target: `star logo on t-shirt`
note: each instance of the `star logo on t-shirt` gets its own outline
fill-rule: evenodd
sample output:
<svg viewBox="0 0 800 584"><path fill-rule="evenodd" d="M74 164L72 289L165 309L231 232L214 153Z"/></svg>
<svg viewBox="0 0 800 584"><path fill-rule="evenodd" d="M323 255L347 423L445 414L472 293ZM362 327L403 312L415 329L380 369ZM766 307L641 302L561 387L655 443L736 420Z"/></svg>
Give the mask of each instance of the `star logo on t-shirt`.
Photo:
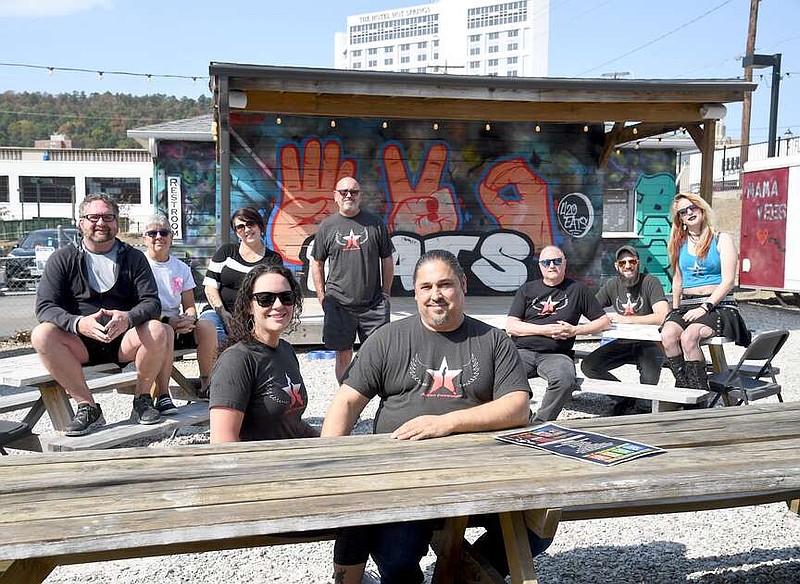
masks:
<svg viewBox="0 0 800 584"><path fill-rule="evenodd" d="M626 293L627 298L625 302L620 305L622 309L621 314L625 316L631 316L636 315L636 309L639 304L638 299L636 300L632 299L630 293Z"/></svg>
<svg viewBox="0 0 800 584"><path fill-rule="evenodd" d="M352 229L350 233L344 238L345 244L343 248L346 251L356 251L361 250L359 240L361 239L361 235L355 235Z"/></svg>
<svg viewBox="0 0 800 584"><path fill-rule="evenodd" d="M438 369L426 369L427 373L433 378L429 389L422 394L427 397L460 397L458 391L455 387L453 381L455 377L461 374L462 369L450 369L445 356L442 361Z"/></svg>
<svg viewBox="0 0 800 584"><path fill-rule="evenodd" d="M532 307L539 310L537 316L544 316L554 314L568 305L568 300L565 296L562 300L554 299L552 293L547 299L537 302L536 300L532 301Z"/></svg>
<svg viewBox="0 0 800 584"><path fill-rule="evenodd" d="M305 405L303 399L300 389L301 389L301 383L293 383L287 373L286 380L287 385L281 388L287 395L290 401L285 413L288 413L294 410L302 408Z"/></svg>

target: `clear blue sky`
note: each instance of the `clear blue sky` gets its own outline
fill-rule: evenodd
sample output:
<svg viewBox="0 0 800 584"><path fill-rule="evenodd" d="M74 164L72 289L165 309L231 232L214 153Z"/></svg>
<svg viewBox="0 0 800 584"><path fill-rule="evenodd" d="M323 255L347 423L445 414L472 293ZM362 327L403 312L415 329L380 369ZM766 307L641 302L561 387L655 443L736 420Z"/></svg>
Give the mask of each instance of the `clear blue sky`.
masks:
<svg viewBox="0 0 800 584"><path fill-rule="evenodd" d="M344 28L346 15L424 4L421 0L315 0L210 2L199 0L0 0L0 91L153 93L196 97L207 93L208 65L211 61L276 65L333 67L333 33ZM632 78L735 78L743 75L740 60L745 48L750 0L551 0L549 75L561 77L600 77L603 73L630 72ZM778 135L789 129L800 136L800 0L763 0L760 4L756 53L783 53ZM754 71L759 86L754 95L750 142L766 141L769 116L771 69ZM741 107L731 106L725 121L729 136L740 136ZM101 81L96 73L54 71L11 66L7 64L106 71ZM114 74L110 71L152 74L154 79ZM159 75L196 76L199 80L163 78Z"/></svg>

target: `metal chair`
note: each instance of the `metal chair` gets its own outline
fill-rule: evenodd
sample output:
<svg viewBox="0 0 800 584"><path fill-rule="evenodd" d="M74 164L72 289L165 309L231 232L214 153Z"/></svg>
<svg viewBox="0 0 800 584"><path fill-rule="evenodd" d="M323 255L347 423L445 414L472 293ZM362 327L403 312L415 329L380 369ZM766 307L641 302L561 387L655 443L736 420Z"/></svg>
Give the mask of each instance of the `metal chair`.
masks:
<svg viewBox="0 0 800 584"><path fill-rule="evenodd" d="M754 337L736 365L709 377L710 390L716 393L708 407L714 407L721 398L726 405L738 405L774 395L782 402L781 387L777 381L772 361L785 343L789 335L787 329L762 333Z"/></svg>
<svg viewBox="0 0 800 584"><path fill-rule="evenodd" d="M17 422L5 420L0 420L0 454L4 455L8 454L4 447L9 444L19 439L31 434L31 430L27 423L21 422Z"/></svg>

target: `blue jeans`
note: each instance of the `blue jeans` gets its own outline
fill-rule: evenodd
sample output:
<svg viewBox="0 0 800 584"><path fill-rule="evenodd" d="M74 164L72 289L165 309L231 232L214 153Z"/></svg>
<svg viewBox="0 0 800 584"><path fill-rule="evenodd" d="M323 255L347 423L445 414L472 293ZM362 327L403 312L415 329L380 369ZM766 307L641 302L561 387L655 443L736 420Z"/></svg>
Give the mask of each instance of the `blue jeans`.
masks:
<svg viewBox="0 0 800 584"><path fill-rule="evenodd" d="M228 335L222 318L213 310L209 310L202 312L198 318L210 321L215 325L217 333L218 346L221 346L227 339Z"/></svg>
<svg viewBox="0 0 800 584"><path fill-rule="evenodd" d="M421 584L425 580L419 564L427 552L437 521L413 521L355 528L344 530L335 543L334 561L341 565L352 565L366 562L368 552L372 555L381 576L381 584ZM504 541L497 513L470 517L469 527L484 527L487 531L474 543L475 547L501 575L508 575L509 571ZM546 549L553 540L541 538L529 530L528 535L531 552L534 557Z"/></svg>
<svg viewBox="0 0 800 584"><path fill-rule="evenodd" d="M571 357L560 353L540 353L526 348L518 348L518 353L525 367L527 378L539 377L547 381L548 385L539 408L534 416L532 423L539 423L556 419L566 403L571 399L573 390L577 388L575 366Z"/></svg>

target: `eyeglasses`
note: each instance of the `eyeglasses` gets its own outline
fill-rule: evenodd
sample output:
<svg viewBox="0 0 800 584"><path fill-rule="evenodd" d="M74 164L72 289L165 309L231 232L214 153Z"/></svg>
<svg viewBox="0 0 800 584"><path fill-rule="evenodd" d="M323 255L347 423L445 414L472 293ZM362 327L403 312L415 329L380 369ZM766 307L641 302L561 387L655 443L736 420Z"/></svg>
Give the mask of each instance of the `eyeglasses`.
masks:
<svg viewBox="0 0 800 584"><path fill-rule="evenodd" d="M106 223L113 222L116 218L115 214L108 213L106 214L87 214L80 217L93 223L97 223L101 219Z"/></svg>
<svg viewBox="0 0 800 584"><path fill-rule="evenodd" d="M336 191L340 194L340 196L344 197L348 195L348 194L354 197L359 196L361 191L358 189L341 189Z"/></svg>
<svg viewBox="0 0 800 584"><path fill-rule="evenodd" d="M258 221L250 219L243 223L235 224L234 228L236 232L242 231L246 228L251 228L259 225Z"/></svg>
<svg viewBox="0 0 800 584"><path fill-rule="evenodd" d="M626 259L618 260L616 264L620 267L635 267L639 264L639 260L634 258L629 258L631 259Z"/></svg>
<svg viewBox="0 0 800 584"><path fill-rule="evenodd" d="M274 292L259 292L251 294L251 298L255 300L261 308L267 308L273 306L276 298L280 300L281 304L285 306L291 306L295 304L295 295L293 291L289 290L290 291Z"/></svg>
<svg viewBox="0 0 800 584"><path fill-rule="evenodd" d="M695 204L691 204L684 208L677 210L677 215L682 218L691 213L701 210L701 208Z"/></svg>
<svg viewBox="0 0 800 584"><path fill-rule="evenodd" d="M171 230L161 229L156 230L149 230L145 232L146 237L155 238L156 236L160 236L166 238L171 234Z"/></svg>
<svg viewBox="0 0 800 584"><path fill-rule="evenodd" d="M551 259L542 259L538 261L541 266L546 268L552 265L555 266L561 266L565 258L553 258Z"/></svg>

